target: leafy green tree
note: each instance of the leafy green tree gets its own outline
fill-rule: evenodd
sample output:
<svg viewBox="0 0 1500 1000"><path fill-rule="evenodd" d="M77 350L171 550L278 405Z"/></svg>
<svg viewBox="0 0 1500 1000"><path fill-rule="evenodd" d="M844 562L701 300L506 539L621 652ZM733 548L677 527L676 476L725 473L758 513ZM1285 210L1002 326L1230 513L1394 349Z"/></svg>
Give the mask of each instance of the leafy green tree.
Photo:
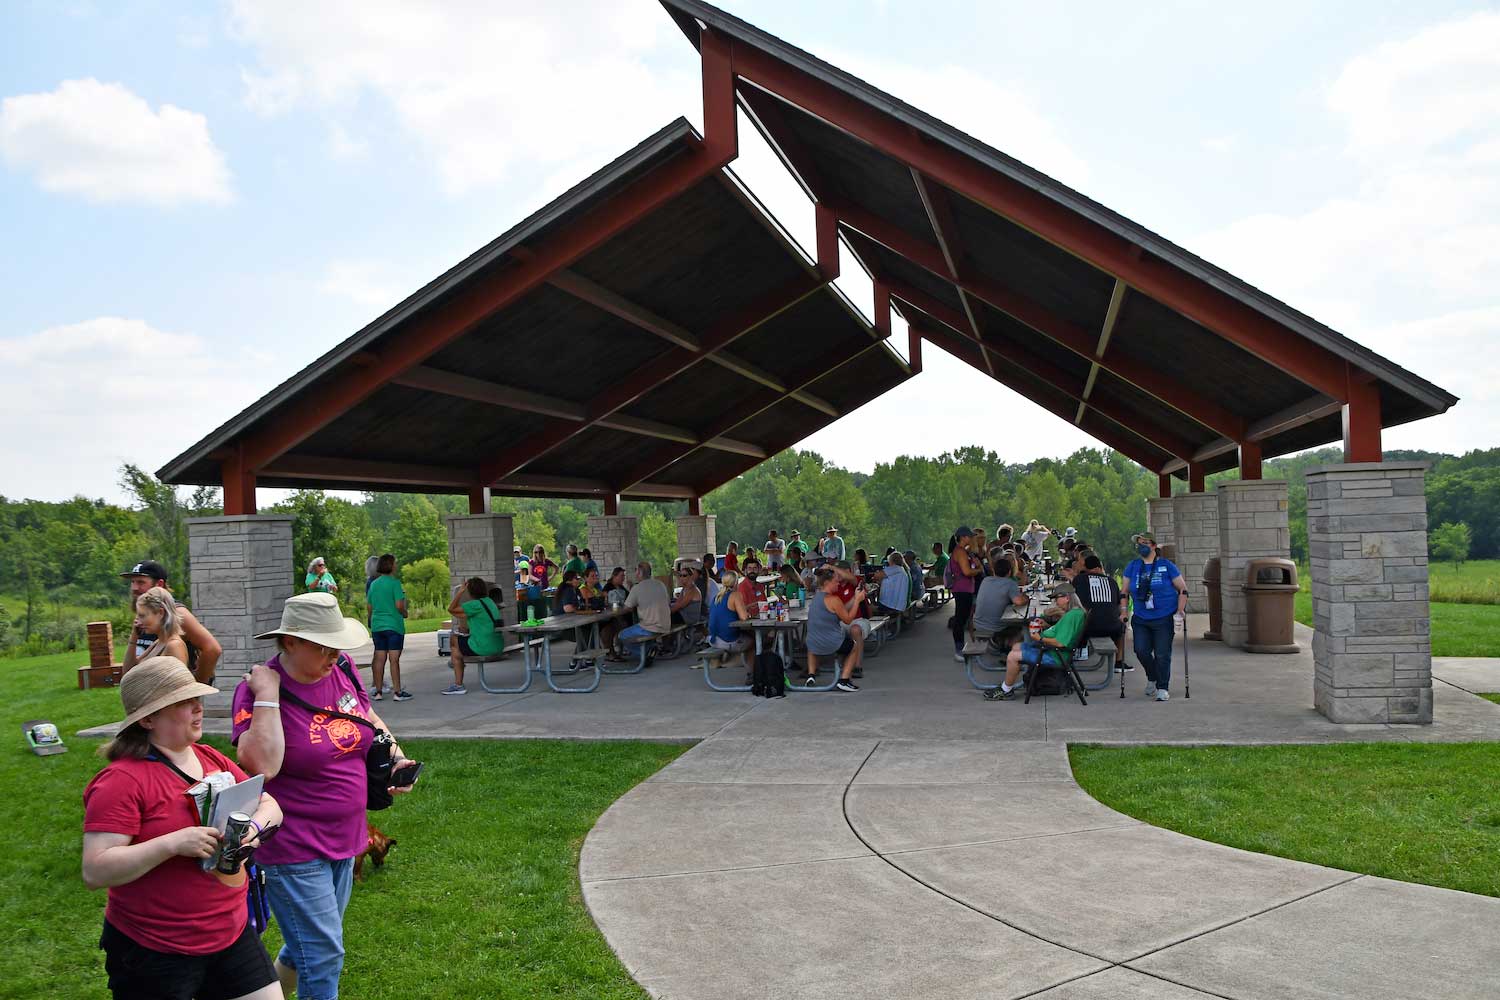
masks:
<svg viewBox="0 0 1500 1000"><path fill-rule="evenodd" d="M1467 524L1461 522L1453 523L1449 522L1441 525L1429 533L1429 550L1432 558L1453 563L1458 567L1468 558L1472 542L1471 531Z"/></svg>
<svg viewBox="0 0 1500 1000"><path fill-rule="evenodd" d="M176 487L163 483L153 475L130 463L121 466L119 486L139 504L141 532L147 537L150 548L149 557L163 564L169 573L169 579L179 600L188 601L190 592L188 554L187 519L194 517L217 515L221 512L217 490L206 487L196 488L185 501Z"/></svg>
<svg viewBox="0 0 1500 1000"><path fill-rule="evenodd" d="M900 456L892 462L879 464L863 487L871 512L876 536L888 544L903 549L910 548L925 555L933 541L946 539L961 518L958 507L958 482L931 459Z"/></svg>
<svg viewBox="0 0 1500 1000"><path fill-rule="evenodd" d="M651 563L655 574L659 576L668 572L677 556L676 547L676 525L657 510L650 510L640 516L638 531L640 557Z"/></svg>
<svg viewBox="0 0 1500 1000"><path fill-rule="evenodd" d="M368 513L362 506L341 498L329 497L320 490L299 490L272 509L293 515L293 565L289 567L296 592L303 591L306 569L313 558L322 556L339 587L338 597L342 603L363 606L364 564L368 556L375 553L376 537Z"/></svg>
<svg viewBox="0 0 1500 1000"><path fill-rule="evenodd" d="M424 611L437 608L437 614L443 614L448 605L450 597L450 578L448 564L441 559L428 557L401 567L400 572L403 587L412 605L421 605Z"/></svg>
<svg viewBox="0 0 1500 1000"><path fill-rule="evenodd" d="M396 558L400 565L406 566L425 558L444 559L447 554L447 534L438 512L430 500L422 496L412 496L399 507L386 533L386 547Z"/></svg>
<svg viewBox="0 0 1500 1000"><path fill-rule="evenodd" d="M520 546L525 554L529 555L535 545L540 544L549 554L556 550L556 538L553 528L540 510L530 509L513 514L513 531L514 543Z"/></svg>

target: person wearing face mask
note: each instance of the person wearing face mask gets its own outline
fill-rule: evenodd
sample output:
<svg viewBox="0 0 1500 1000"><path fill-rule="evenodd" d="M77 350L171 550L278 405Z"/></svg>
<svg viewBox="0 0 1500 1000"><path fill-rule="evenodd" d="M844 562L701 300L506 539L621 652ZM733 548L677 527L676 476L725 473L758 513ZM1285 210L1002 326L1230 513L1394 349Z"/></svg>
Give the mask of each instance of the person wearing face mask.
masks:
<svg viewBox="0 0 1500 1000"><path fill-rule="evenodd" d="M1180 571L1171 561L1160 555L1154 539L1149 533L1133 535L1139 556L1124 569L1128 599L1132 612L1131 623L1134 649L1147 675L1146 696L1160 702L1168 701L1173 639L1177 625L1185 614L1187 595L1185 583Z"/></svg>

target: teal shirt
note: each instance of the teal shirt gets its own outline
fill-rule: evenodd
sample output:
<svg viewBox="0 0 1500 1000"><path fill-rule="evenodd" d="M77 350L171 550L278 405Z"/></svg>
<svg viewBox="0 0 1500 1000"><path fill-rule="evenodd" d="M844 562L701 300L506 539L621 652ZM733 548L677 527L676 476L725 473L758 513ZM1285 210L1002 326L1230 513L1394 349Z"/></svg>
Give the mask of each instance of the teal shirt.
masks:
<svg viewBox="0 0 1500 1000"><path fill-rule="evenodd" d="M371 632L390 631L405 634L405 620L397 608L397 601L404 600L406 595L399 579L389 573L377 577L370 585L368 594L371 611L370 628Z"/></svg>

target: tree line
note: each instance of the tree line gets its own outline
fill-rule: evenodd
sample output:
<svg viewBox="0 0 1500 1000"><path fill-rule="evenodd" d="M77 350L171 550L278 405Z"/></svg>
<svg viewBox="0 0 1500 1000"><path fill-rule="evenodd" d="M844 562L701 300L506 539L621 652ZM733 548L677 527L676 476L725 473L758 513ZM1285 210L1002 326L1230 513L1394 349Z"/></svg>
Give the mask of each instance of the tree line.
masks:
<svg viewBox="0 0 1500 1000"><path fill-rule="evenodd" d="M799 530L809 542L831 525L839 527L850 548L865 547L874 557L891 545L926 556L961 524L988 530L1036 518L1058 531L1074 526L1112 569L1131 559L1130 534L1145 527L1145 501L1157 494L1157 477L1112 450L1081 449L1068 456L1014 464L979 446L968 446L931 458L900 456L866 474L844 469L813 451L784 451L704 498L704 512L716 514L719 551L731 540L760 548L769 529ZM220 513L218 490L175 490L133 465L125 465L119 483L130 502L124 506L78 496L68 501L0 500L0 649L28 652L77 646L86 609L105 608L124 625L123 569L147 556L165 564L180 599L191 594L186 520ZM384 552L395 554L417 604L445 605L447 539L442 517L468 511L463 496L368 493L356 501L306 489L265 511L293 514L294 566L288 569L299 591L307 563L321 555L341 586L340 598L356 613L362 610L365 559ZM1387 459L1430 461L1426 488L1434 559L1500 558L1500 447L1461 455L1395 450ZM492 510L513 514L515 541L528 552L538 543L553 554L569 542L587 544L587 517L603 513L600 501L496 497ZM1342 461L1340 449L1330 448L1265 462L1265 476L1288 479L1293 558L1307 558L1305 471ZM674 518L685 512L682 503L624 502L621 512L639 517L640 554L660 568L677 556ZM1210 477L1210 483L1237 475L1231 472Z"/></svg>

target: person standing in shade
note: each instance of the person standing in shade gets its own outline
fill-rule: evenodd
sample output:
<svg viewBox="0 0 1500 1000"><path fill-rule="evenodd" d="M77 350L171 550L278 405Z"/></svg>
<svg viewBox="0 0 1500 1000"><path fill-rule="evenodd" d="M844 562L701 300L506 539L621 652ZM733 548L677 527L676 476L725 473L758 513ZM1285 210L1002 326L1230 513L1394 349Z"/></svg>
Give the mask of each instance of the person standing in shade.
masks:
<svg viewBox="0 0 1500 1000"><path fill-rule="evenodd" d="M1127 603L1114 579L1105 572L1099 557L1090 551L1082 559L1083 572L1076 575L1073 580L1079 603L1086 612L1087 622L1084 638L1112 638L1116 648L1116 666L1125 672L1132 669L1126 662L1124 650L1124 632L1128 618Z"/></svg>
<svg viewBox="0 0 1500 1000"><path fill-rule="evenodd" d="M1168 701L1173 641L1177 625L1184 618L1187 602L1185 581L1176 565L1160 555L1153 537L1146 532L1133 536L1139 556L1124 569L1126 597L1130 605L1134 649L1147 677L1145 695L1161 702Z"/></svg>
<svg viewBox="0 0 1500 1000"><path fill-rule="evenodd" d="M967 627L972 614L978 579L983 575L983 571L970 551L974 533L966 525L959 528L950 542L949 561L946 577L952 581L950 588L955 609L951 628L956 662L963 662L962 650L965 643Z"/></svg>
<svg viewBox="0 0 1500 1000"><path fill-rule="evenodd" d="M780 538L776 529L771 529L762 550L765 556L768 568L778 571L784 560L785 544Z"/></svg>
<svg viewBox="0 0 1500 1000"><path fill-rule="evenodd" d="M940 541L934 541L931 546L933 561L928 570L928 577L933 580L935 584L942 584L945 579L945 572L949 557Z"/></svg>
<svg viewBox="0 0 1500 1000"><path fill-rule="evenodd" d="M786 552L789 559L795 557L805 559L808 551L808 546L801 540L800 531L793 529L789 535L789 540L786 546Z"/></svg>
<svg viewBox="0 0 1500 1000"><path fill-rule="evenodd" d="M563 571L566 572L570 570L576 573L581 578L587 567L585 560L581 556L577 545L570 543L566 548L568 557L563 566Z"/></svg>
<svg viewBox="0 0 1500 1000"><path fill-rule="evenodd" d="M1030 560L1036 562L1043 557L1046 539L1051 536L1051 531L1037 520L1033 519L1029 522L1028 530L1021 535L1020 539Z"/></svg>
<svg viewBox="0 0 1500 1000"><path fill-rule="evenodd" d="M374 647L372 663L373 684L372 701L382 701L382 687L387 664L389 664L394 701L406 701L414 696L404 689L401 682L400 661L405 639L405 620L408 614L407 600L401 582L395 575L396 560L393 554L387 553L380 556L377 566L377 576L369 588L370 616L370 632Z"/></svg>
<svg viewBox="0 0 1500 1000"><path fill-rule="evenodd" d="M819 551L825 560L836 562L846 560L846 551L845 540L839 536L837 527L831 526L826 531L824 538L820 542Z"/></svg>
<svg viewBox="0 0 1500 1000"><path fill-rule="evenodd" d="M533 547L532 557L530 561L530 571L533 582L544 591L548 589L551 573L559 569L558 565L546 556L544 547L539 544Z"/></svg>
<svg viewBox="0 0 1500 1000"><path fill-rule="evenodd" d="M584 563L584 574L586 577L588 570L599 571L598 563L595 561L589 548L585 547L580 550L579 554Z"/></svg>
<svg viewBox="0 0 1500 1000"><path fill-rule="evenodd" d="M737 541L731 540L728 544L723 559L723 572L740 572L739 559L739 549Z"/></svg>
<svg viewBox="0 0 1500 1000"><path fill-rule="evenodd" d="M314 558L309 564L305 579L305 589L309 592L337 593L339 588L332 574L328 572L325 560L320 556Z"/></svg>

